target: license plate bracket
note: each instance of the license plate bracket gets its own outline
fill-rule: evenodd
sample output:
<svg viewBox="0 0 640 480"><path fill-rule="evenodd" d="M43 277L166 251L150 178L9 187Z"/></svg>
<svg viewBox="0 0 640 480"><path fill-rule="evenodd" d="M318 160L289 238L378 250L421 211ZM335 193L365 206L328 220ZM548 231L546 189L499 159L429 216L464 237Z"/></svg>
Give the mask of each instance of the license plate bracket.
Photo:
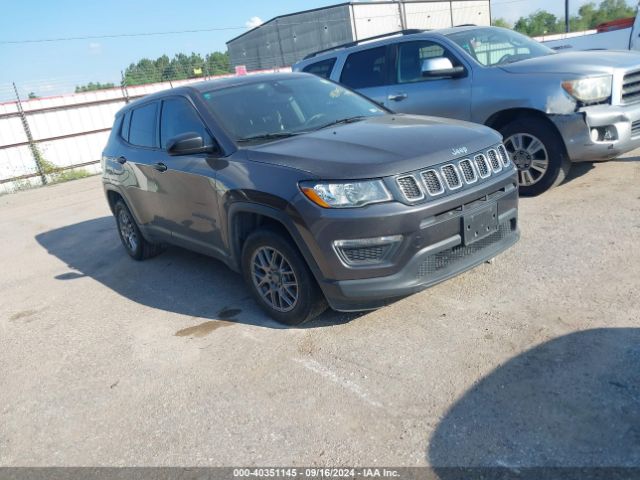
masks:
<svg viewBox="0 0 640 480"><path fill-rule="evenodd" d="M497 203L493 203L463 216L463 241L465 246L471 245L476 242L481 240L498 231L499 225L498 220L497 207Z"/></svg>

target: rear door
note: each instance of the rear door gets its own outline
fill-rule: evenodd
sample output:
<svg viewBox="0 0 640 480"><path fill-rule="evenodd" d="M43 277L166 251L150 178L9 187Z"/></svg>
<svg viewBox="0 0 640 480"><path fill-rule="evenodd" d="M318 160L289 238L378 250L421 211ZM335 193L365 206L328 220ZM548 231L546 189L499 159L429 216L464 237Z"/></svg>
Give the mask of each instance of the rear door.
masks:
<svg viewBox="0 0 640 480"><path fill-rule="evenodd" d="M339 82L355 90L368 97L379 104L392 108L395 106L387 104L388 86L391 81L390 74L390 58L389 53L391 49L387 46L382 46L378 47L357 51L349 55L346 59L341 72Z"/></svg>
<svg viewBox="0 0 640 480"><path fill-rule="evenodd" d="M203 120L190 100L183 95L164 98L161 108L159 133L160 141L159 159L166 169L161 175L159 183L164 199L164 214L170 227L173 243L207 254L224 256L221 239L215 178L216 156L204 153L188 155L172 156L167 153L168 144L176 136L187 133L196 133L202 137L207 146L215 143Z"/></svg>
<svg viewBox="0 0 640 480"><path fill-rule="evenodd" d="M157 130L160 105L159 101L151 101L136 107L125 114L121 129L121 136L123 141L123 149L116 160L119 166L115 176L116 181L121 187L128 204L142 229L155 236L164 237L169 237L170 233L164 221L162 196L158 183L160 173L157 169L159 146Z"/></svg>
<svg viewBox="0 0 640 480"><path fill-rule="evenodd" d="M394 80L388 95L389 101L388 108L403 113L439 116L463 120L471 120L472 82L471 71L461 60L443 45L435 41L427 40L399 42L394 47ZM461 78L442 77L432 78L424 78L421 73L422 63L426 58L448 58L454 66L462 66L467 70L467 75Z"/></svg>

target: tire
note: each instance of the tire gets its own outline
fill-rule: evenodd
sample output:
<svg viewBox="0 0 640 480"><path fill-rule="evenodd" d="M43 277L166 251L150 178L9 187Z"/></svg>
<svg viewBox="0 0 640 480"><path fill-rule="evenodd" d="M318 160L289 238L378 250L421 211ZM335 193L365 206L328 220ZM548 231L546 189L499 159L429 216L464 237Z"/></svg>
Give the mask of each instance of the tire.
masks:
<svg viewBox="0 0 640 480"><path fill-rule="evenodd" d="M118 231L122 244L129 255L134 259L140 261L157 255L163 251L163 246L149 242L144 238L134 218L129 209L122 200L118 200L115 205L114 210Z"/></svg>
<svg viewBox="0 0 640 480"><path fill-rule="evenodd" d="M562 183L570 170L571 163L568 158L562 138L555 129L543 119L532 117L522 117L503 127L500 131L504 138L504 144L509 154L511 159L518 168L519 191L522 196L535 196Z"/></svg>
<svg viewBox="0 0 640 480"><path fill-rule="evenodd" d="M289 238L274 229L264 228L251 233L244 244L242 252L242 271L244 279L254 299L267 314L280 323L292 326L301 324L314 318L327 309L326 301L306 262L296 247Z"/></svg>

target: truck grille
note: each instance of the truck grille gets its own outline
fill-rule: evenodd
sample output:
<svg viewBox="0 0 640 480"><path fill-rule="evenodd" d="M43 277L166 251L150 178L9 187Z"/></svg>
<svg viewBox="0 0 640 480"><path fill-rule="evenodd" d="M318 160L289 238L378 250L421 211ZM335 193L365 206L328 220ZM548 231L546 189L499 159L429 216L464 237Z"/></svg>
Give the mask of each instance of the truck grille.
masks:
<svg viewBox="0 0 640 480"><path fill-rule="evenodd" d="M493 148L482 151L471 158L466 158L418 172L412 172L396 177L396 182L402 196L409 202L417 202L429 197L434 197L458 190L466 186L489 179L493 175L497 175L512 164L506 149L502 144Z"/></svg>
<svg viewBox="0 0 640 480"><path fill-rule="evenodd" d="M419 266L418 273L419 278L430 276L445 268L459 264L474 256L480 256L484 250L514 234L515 230L515 224L510 221L501 224L496 232L491 235L468 246L461 245L438 253L430 256Z"/></svg>
<svg viewBox="0 0 640 480"><path fill-rule="evenodd" d="M632 123L631 130L632 138L636 138L640 136L640 121L636 121Z"/></svg>
<svg viewBox="0 0 640 480"><path fill-rule="evenodd" d="M635 72L630 72L625 75L623 80L622 97L622 102L627 104L634 103L640 101L640 71L633 71Z"/></svg>

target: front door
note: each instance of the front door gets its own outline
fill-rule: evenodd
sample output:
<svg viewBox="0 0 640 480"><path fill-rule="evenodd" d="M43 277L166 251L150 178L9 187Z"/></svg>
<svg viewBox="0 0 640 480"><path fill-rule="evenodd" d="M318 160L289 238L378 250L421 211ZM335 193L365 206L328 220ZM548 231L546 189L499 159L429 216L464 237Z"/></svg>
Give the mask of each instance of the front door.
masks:
<svg viewBox="0 0 640 480"><path fill-rule="evenodd" d="M207 254L219 256L222 252L222 247L215 182L215 158L210 154L203 153L190 155L172 156L167 153L167 147L171 139L181 134L193 132L201 136L206 145L213 145L213 139L191 102L186 97L176 96L163 100L161 113L159 134L160 138L160 150L158 160L162 166L158 181L163 201L164 215L171 232L173 243Z"/></svg>
<svg viewBox="0 0 640 480"><path fill-rule="evenodd" d="M388 108L401 113L427 115L444 117L462 120L471 120L472 78L468 68L466 77L456 78L446 77L426 78L422 77L422 64L425 59L442 57L450 59L454 66L464 66L455 56L439 43L427 40L403 42L397 44L395 68L395 82L388 89Z"/></svg>

